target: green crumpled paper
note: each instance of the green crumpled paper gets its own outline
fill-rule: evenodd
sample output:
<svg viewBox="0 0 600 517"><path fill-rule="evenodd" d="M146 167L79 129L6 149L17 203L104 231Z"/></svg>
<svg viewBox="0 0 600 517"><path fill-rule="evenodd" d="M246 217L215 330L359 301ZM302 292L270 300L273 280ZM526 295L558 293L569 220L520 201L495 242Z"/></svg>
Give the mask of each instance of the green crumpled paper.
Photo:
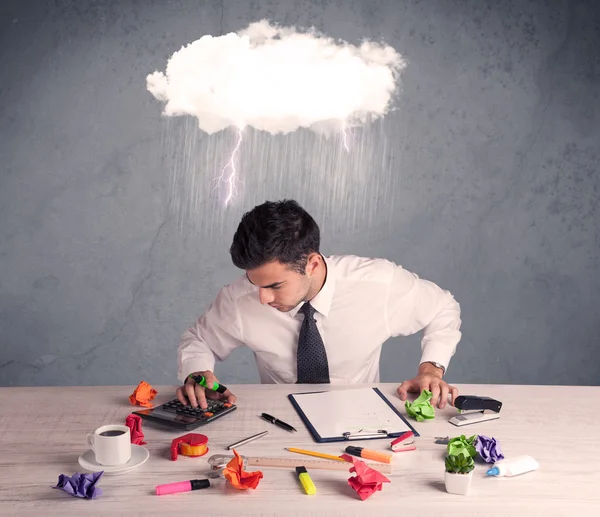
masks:
<svg viewBox="0 0 600 517"><path fill-rule="evenodd" d="M407 400L405 403L405 408L408 415L414 418L419 422L420 422L426 419L433 419L435 416L435 411L430 402L433 393L425 389L421 393L415 401L411 403Z"/></svg>
<svg viewBox="0 0 600 517"><path fill-rule="evenodd" d="M461 436L453 438L448 441L447 450L448 455L452 456L456 456L460 455L469 456L473 458L478 454L475 447L475 443L477 439L477 435L474 435L468 438L464 435Z"/></svg>

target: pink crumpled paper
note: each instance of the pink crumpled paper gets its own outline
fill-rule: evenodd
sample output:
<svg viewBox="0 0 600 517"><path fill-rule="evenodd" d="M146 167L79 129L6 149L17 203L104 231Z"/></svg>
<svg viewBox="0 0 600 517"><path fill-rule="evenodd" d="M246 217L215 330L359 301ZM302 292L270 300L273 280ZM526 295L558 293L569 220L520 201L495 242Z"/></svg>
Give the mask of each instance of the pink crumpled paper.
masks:
<svg viewBox="0 0 600 517"><path fill-rule="evenodd" d="M131 414L127 416L125 424L130 428L131 440L131 444L141 445L145 445L147 442L144 441L144 435L142 429L142 420L140 416L135 414Z"/></svg>
<svg viewBox="0 0 600 517"><path fill-rule="evenodd" d="M343 454L341 457L353 463L353 467L349 468L349 472L354 472L357 476L353 476L348 479L349 485L356 491L361 500L365 500L376 492L382 490L382 484L392 482L376 470L370 467L362 461L353 456Z"/></svg>

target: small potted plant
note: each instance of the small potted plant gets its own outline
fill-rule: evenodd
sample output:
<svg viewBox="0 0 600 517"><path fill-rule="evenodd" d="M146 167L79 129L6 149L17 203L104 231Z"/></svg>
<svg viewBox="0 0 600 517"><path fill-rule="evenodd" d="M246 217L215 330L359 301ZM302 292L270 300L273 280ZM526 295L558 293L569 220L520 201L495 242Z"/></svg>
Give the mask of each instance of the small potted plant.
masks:
<svg viewBox="0 0 600 517"><path fill-rule="evenodd" d="M462 495L467 495L469 491L472 479L474 464L473 458L468 454L448 455L445 460L445 485L448 493Z"/></svg>

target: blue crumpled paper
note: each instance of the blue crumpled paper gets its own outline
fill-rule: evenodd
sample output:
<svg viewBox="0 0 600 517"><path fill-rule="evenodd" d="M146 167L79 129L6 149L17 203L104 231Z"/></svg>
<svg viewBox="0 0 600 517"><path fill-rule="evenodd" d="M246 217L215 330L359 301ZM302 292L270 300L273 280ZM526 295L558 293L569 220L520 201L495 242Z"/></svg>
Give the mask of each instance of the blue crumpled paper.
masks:
<svg viewBox="0 0 600 517"><path fill-rule="evenodd" d="M499 443L495 438L482 435L478 435L474 445L479 456L487 463L494 463L499 460L504 459L504 455L501 451Z"/></svg>
<svg viewBox="0 0 600 517"><path fill-rule="evenodd" d="M76 473L71 477L64 474L61 474L58 479L58 484L51 488L62 490L72 496L89 499L93 499L102 494L102 490L98 487L96 485L104 472L100 471L101 472L90 473L88 474Z"/></svg>

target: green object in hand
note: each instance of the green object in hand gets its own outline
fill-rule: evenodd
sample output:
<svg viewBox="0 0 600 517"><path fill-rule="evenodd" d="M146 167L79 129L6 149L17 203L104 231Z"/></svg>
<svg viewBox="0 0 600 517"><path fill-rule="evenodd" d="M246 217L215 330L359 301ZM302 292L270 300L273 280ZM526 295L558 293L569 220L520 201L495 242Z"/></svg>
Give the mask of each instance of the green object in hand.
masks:
<svg viewBox="0 0 600 517"><path fill-rule="evenodd" d="M478 435L474 435L468 438L464 435L461 436L450 439L447 446L447 452L449 456L456 456L465 455L471 458L473 458L478 454L474 445Z"/></svg>
<svg viewBox="0 0 600 517"><path fill-rule="evenodd" d="M435 411L430 401L433 393L425 389L421 393L415 401L411 403L408 401L405 402L405 408L408 415L420 422L426 419L433 419L435 416Z"/></svg>
<svg viewBox="0 0 600 517"><path fill-rule="evenodd" d="M445 465L446 471L452 473L457 473L466 474L474 469L474 461L472 457L468 455L460 454L458 455L450 455L446 457L445 461Z"/></svg>
<svg viewBox="0 0 600 517"><path fill-rule="evenodd" d="M196 375L190 374L189 377L203 387L208 388L205 377L200 375ZM212 388L209 388L222 394L227 390L227 386L221 385L217 382L213 382Z"/></svg>

